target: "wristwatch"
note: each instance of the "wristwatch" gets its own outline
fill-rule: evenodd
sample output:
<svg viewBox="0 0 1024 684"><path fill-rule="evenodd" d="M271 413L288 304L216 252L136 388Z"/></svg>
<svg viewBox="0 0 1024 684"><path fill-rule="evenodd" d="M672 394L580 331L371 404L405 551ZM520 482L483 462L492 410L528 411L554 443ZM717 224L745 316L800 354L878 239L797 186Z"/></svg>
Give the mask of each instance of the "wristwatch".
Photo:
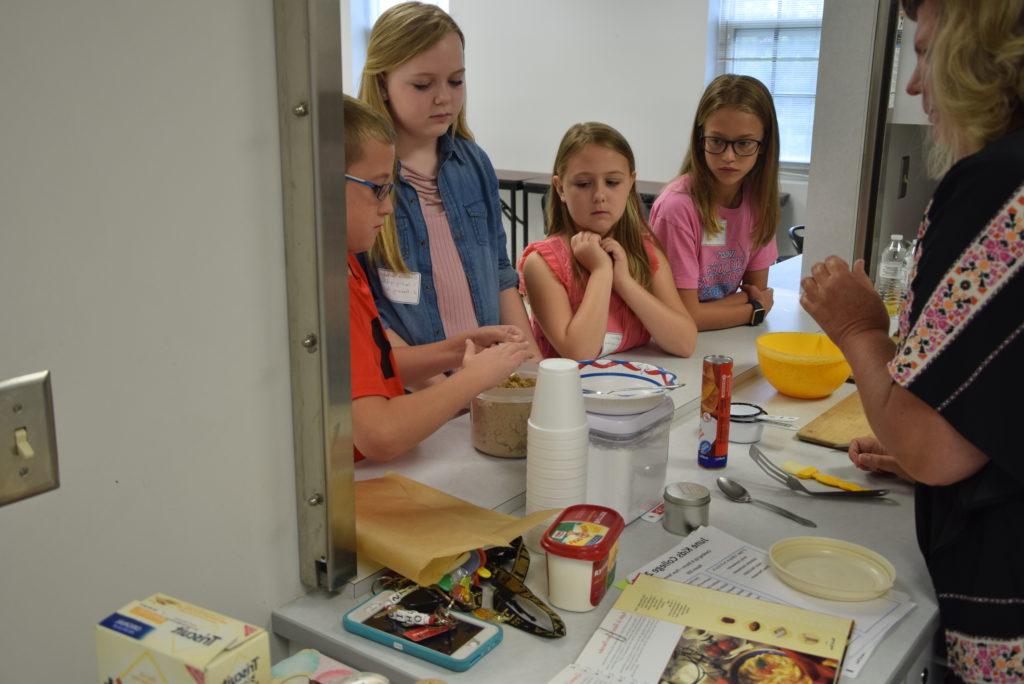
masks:
<svg viewBox="0 0 1024 684"><path fill-rule="evenodd" d="M763 306L757 301L753 299L749 302L753 308L752 316L749 322L749 326L755 326L762 323L766 314Z"/></svg>

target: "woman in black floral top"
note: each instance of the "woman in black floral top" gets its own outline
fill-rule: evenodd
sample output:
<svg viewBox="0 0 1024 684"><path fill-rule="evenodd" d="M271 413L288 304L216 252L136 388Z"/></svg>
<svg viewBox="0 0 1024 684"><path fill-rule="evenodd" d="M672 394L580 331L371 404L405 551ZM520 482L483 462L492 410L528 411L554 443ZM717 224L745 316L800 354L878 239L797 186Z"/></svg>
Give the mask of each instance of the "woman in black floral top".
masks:
<svg viewBox="0 0 1024 684"><path fill-rule="evenodd" d="M934 583L952 676L967 681L1024 681L1024 448L1017 405L1024 378L1024 56L1024 0L902 0L906 13L918 23L915 47L919 60L907 92L922 95L936 141L932 166L946 169L919 229L910 292L901 307L898 346L888 338L888 317L859 260L852 268L836 256L815 265L803 283L802 304L843 351L852 366L867 416L877 438L854 439L849 456L861 468L897 473L918 482L916 502L918 540Z"/></svg>

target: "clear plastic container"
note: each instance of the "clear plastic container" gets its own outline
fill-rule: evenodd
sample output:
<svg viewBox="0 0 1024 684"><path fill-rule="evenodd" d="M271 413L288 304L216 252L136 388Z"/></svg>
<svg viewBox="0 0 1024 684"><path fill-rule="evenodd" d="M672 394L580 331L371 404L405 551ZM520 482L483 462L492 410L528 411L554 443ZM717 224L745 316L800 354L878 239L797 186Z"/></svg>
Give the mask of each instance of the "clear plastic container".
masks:
<svg viewBox="0 0 1024 684"><path fill-rule="evenodd" d="M524 458L527 453L527 424L531 411L535 387L510 388L496 387L481 393L474 398L470 406L471 420L471 440L474 448L488 455L507 458ZM536 371L519 369L517 373L520 377L536 381Z"/></svg>
<svg viewBox="0 0 1024 684"><path fill-rule="evenodd" d="M588 461L587 502L616 510L628 524L661 502L668 456L670 423L674 412L674 402L665 396L659 406L640 414L616 416L588 413L587 417L590 428L590 441Z"/></svg>

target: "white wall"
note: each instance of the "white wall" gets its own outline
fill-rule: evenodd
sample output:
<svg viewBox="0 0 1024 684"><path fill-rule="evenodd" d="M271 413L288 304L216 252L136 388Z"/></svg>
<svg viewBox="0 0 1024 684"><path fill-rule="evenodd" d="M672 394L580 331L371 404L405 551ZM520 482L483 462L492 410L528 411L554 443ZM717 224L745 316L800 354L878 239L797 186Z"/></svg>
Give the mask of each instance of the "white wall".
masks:
<svg viewBox="0 0 1024 684"><path fill-rule="evenodd" d="M617 0L520 0L512 4L504 0L452 0L451 12L467 37L466 54L469 122L478 140L499 167L550 172L558 142L570 124L594 119L617 127L630 142L638 161L639 178L665 181L675 175L685 150L694 112L705 83L705 47L707 43L708 0L648 0L626 4Z"/></svg>
<svg viewBox="0 0 1024 684"><path fill-rule="evenodd" d="M640 180L668 181L677 173L688 144L694 113L713 67L710 61L709 0L649 0L627 3L616 0L520 0L514 4L503 0L451 0L450 10L466 36L468 118L471 129L497 168L550 173L558 143L570 124L591 120L601 121L620 129L635 150ZM781 188L795 196L792 205L784 210L779 249L792 251L783 229L802 220L799 212L805 203L806 181L801 178L785 178ZM533 196L530 207L531 239L539 239L543 230L539 197Z"/></svg>
<svg viewBox="0 0 1024 684"><path fill-rule="evenodd" d="M59 490L0 509L0 679L4 682L95 682L93 624L128 601L162 590L266 627L271 611L302 592L298 578L279 152L272 3L247 0L95 0L86 4L48 0L8 0L0 4L0 232L0 379L48 367L52 372L62 482Z"/></svg>

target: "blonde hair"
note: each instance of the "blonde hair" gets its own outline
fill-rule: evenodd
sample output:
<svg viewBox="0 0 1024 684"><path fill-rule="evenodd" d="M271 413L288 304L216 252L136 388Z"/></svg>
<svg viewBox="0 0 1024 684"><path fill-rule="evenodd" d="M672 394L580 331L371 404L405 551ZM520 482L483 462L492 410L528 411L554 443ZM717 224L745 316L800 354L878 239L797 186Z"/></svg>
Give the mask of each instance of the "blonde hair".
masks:
<svg viewBox="0 0 1024 684"><path fill-rule="evenodd" d="M927 52L928 67L925 77L929 81L932 103L939 115L934 134L936 142L929 155L929 168L933 175L941 176L957 158L977 151L1021 124L1024 113L1024 0L936 0L937 25ZM918 11L925 0L903 0L904 10L912 20L917 20Z"/></svg>
<svg viewBox="0 0 1024 684"><path fill-rule="evenodd" d="M716 180L707 162L702 139L706 122L713 113L726 108L747 112L758 117L765 131L755 164L743 182L745 187L750 189L756 220L752 241L755 247L763 246L774 240L779 220L779 192L778 185L779 163L779 128L772 96L763 83L753 77L731 74L717 76L707 87L698 105L691 134L690 146L681 166L680 175L689 174L691 179L690 192L699 213L705 235L714 236L722 232L717 213Z"/></svg>
<svg viewBox="0 0 1024 684"><path fill-rule="evenodd" d="M357 99L347 95L343 95L344 123L344 140L346 169L363 158L364 144L369 140L374 140L389 145L395 145L396 135L393 127L387 119L364 103Z"/></svg>
<svg viewBox="0 0 1024 684"><path fill-rule="evenodd" d="M658 244L642 212L640 199L635 183L631 178L632 185L624 212L608 234L622 246L627 256L630 275L647 290L651 289L653 272L644 243L646 239ZM597 145L617 152L627 160L631 176L635 175L635 157L627 141L617 130L603 123L587 122L572 125L563 137L557 152L552 174L564 180L566 170L571 159L588 145ZM549 191L546 207L546 232L547 236L575 234L576 226L567 207L552 187ZM574 271L578 280L582 275L577 263Z"/></svg>
<svg viewBox="0 0 1024 684"><path fill-rule="evenodd" d="M373 109L386 117L393 125L394 121L385 99L384 80L387 74L435 45L448 34L456 32L464 48L465 38L457 23L446 13L436 6L419 2L406 2L394 6L381 14L372 28L360 84L359 97ZM408 272L408 268L402 259L394 216L389 215L370 252L370 260L399 272ZM448 134L470 140L474 139L467 123L464 105L449 129Z"/></svg>

